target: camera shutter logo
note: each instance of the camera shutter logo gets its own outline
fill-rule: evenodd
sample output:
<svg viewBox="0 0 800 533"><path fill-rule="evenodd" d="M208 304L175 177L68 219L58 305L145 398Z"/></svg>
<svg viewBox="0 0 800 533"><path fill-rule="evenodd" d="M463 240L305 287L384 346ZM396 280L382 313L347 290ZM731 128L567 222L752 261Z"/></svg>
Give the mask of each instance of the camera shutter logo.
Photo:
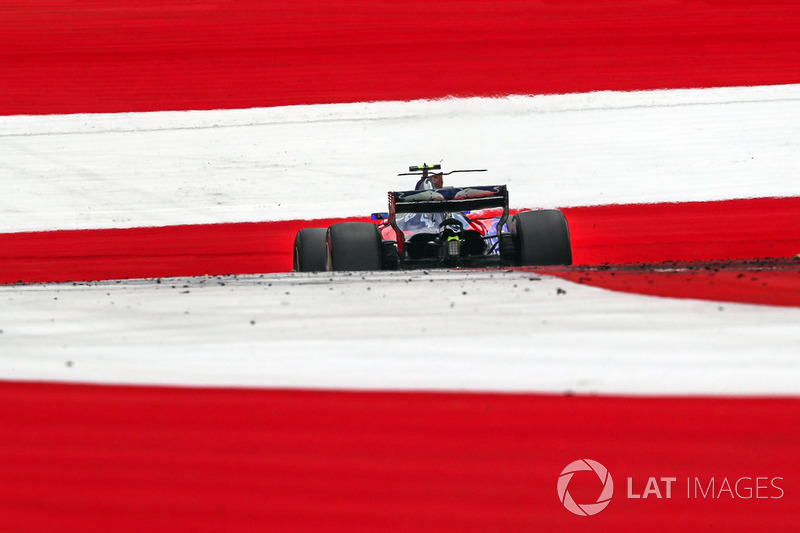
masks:
<svg viewBox="0 0 800 533"><path fill-rule="evenodd" d="M591 516L597 514L607 507L613 495L613 481L611 476L607 469L601 464L596 461L589 459L582 459L570 463L561 473L557 484L559 498L566 509L577 515L584 516ZM580 471L593 471L598 477L603 484L603 489L596 502L579 504L574 501L568 490L568 486L574 474Z"/></svg>

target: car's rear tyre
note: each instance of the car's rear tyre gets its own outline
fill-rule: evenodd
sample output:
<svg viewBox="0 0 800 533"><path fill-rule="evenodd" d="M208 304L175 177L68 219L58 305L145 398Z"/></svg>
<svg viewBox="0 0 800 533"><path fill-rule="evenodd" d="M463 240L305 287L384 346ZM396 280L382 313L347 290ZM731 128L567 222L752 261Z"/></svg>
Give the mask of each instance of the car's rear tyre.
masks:
<svg viewBox="0 0 800 533"><path fill-rule="evenodd" d="M512 235L517 248L520 265L572 265L572 254L569 230L566 218L562 212L558 210L523 211L512 218Z"/></svg>
<svg viewBox="0 0 800 533"><path fill-rule="evenodd" d="M349 222L342 222L330 226L327 231L327 269L333 271L358 271L381 270L382 266L383 251L381 235L378 226L371 223Z"/></svg>
<svg viewBox="0 0 800 533"><path fill-rule="evenodd" d="M327 258L327 243L326 238L327 232L327 228L306 228L299 231L296 235L294 243L294 271L301 272L313 272L326 270Z"/></svg>

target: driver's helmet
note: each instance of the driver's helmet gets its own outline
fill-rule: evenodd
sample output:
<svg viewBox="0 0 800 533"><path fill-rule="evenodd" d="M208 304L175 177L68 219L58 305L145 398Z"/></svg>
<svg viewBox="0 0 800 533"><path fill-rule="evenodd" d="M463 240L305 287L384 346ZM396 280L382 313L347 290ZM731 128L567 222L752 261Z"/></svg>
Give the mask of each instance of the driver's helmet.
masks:
<svg viewBox="0 0 800 533"><path fill-rule="evenodd" d="M417 182L415 186L415 190L423 190L432 188L435 189L443 187L443 176L442 172L437 174L432 174L428 176L428 180L421 179Z"/></svg>

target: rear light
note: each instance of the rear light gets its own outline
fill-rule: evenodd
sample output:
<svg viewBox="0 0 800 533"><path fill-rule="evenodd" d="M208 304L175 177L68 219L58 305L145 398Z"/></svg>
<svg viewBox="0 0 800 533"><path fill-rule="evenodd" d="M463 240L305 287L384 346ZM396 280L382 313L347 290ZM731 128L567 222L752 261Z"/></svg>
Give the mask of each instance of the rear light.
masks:
<svg viewBox="0 0 800 533"><path fill-rule="evenodd" d="M457 257L460 255L461 247L461 242L458 236L453 237L449 237L447 243L447 255L451 257Z"/></svg>

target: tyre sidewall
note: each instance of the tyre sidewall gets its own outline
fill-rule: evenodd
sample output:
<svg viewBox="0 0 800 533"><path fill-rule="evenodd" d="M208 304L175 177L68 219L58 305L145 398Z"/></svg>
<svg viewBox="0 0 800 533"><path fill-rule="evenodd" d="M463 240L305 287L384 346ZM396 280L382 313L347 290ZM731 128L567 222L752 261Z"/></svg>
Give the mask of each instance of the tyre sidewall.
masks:
<svg viewBox="0 0 800 533"><path fill-rule="evenodd" d="M566 218L560 210L540 210L519 213L513 217L512 224L514 238L518 251L520 264L540 266L551 265L572 265L572 254L569 230Z"/></svg>

